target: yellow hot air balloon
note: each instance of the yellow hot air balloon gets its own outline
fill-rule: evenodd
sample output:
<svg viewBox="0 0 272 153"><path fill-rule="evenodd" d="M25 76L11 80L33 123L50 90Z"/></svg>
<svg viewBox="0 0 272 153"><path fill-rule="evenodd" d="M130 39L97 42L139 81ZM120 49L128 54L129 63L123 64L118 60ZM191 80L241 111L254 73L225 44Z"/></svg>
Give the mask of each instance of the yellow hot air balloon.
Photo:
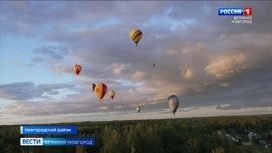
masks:
<svg viewBox="0 0 272 153"><path fill-rule="evenodd" d="M74 67L74 71L77 75L78 76L82 69L81 65L75 65Z"/></svg>
<svg viewBox="0 0 272 153"><path fill-rule="evenodd" d="M112 89L109 93L110 99L111 97L112 101L115 95L115 91L113 90Z"/></svg>
<svg viewBox="0 0 272 153"><path fill-rule="evenodd" d="M96 94L102 103L102 100L107 91L107 86L105 85L106 84L100 83L96 85L95 88L95 92Z"/></svg>
<svg viewBox="0 0 272 153"><path fill-rule="evenodd" d="M130 35L130 39L131 37L132 41L134 41L137 47L138 42L141 40L143 34L142 34L141 30L137 29L133 29L132 31L131 29Z"/></svg>

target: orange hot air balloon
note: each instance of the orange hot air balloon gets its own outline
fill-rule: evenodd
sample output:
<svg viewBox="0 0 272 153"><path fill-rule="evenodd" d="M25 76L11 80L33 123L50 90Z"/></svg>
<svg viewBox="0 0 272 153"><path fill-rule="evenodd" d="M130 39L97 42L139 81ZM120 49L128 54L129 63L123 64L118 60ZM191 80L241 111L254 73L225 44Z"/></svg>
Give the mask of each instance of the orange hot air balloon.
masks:
<svg viewBox="0 0 272 153"><path fill-rule="evenodd" d="M101 83L100 83L96 85L95 88L95 92L99 99L100 99L100 100L102 104L102 100L105 95L107 91L107 86L105 84Z"/></svg>
<svg viewBox="0 0 272 153"><path fill-rule="evenodd" d="M113 90L112 89L109 93L110 99L111 97L112 101L115 95L115 91Z"/></svg>
<svg viewBox="0 0 272 153"><path fill-rule="evenodd" d="M75 65L74 67L74 71L77 75L78 76L82 69L83 68L79 65Z"/></svg>

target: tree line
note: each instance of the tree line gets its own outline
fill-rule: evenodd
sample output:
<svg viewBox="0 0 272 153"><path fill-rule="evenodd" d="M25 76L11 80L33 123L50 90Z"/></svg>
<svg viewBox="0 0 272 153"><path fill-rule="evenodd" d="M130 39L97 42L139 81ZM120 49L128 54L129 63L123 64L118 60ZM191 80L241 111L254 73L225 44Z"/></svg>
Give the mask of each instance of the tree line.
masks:
<svg viewBox="0 0 272 153"><path fill-rule="evenodd" d="M8 125L0 126L0 152L3 153L258 153L259 150L249 149L245 147L239 147L242 145L225 137L221 137L215 134L214 131L219 130L223 130L229 133L235 134L243 137L244 141L248 141L247 136L248 132L261 133L263 139L268 141L272 139L268 132L272 127L272 115L262 115L258 116L243 116L221 117L209 117L197 118L175 119L147 120L120 121L98 122L62 123L63 124L45 124L48 125L74 125L78 127L78 133L77 137L95 137L95 146L90 147L80 146L58 146L54 147L50 146L46 147L38 146L20 146L20 137L75 137L70 135L20 135L20 125ZM255 145L258 145L256 140Z"/></svg>

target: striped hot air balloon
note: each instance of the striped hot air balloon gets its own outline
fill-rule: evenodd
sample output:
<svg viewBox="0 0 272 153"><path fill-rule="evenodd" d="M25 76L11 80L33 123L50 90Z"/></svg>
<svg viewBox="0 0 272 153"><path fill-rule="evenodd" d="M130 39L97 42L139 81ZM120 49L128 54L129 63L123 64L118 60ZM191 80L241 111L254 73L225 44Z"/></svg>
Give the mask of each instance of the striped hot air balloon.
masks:
<svg viewBox="0 0 272 153"><path fill-rule="evenodd" d="M132 41L134 41L137 47L138 42L141 40L143 34L142 34L141 30L137 29L133 29L132 31L131 29L130 35L130 39L131 37Z"/></svg>
<svg viewBox="0 0 272 153"><path fill-rule="evenodd" d="M82 69L81 65L75 65L74 67L74 71L77 75L78 76Z"/></svg>
<svg viewBox="0 0 272 153"><path fill-rule="evenodd" d="M100 100L102 104L102 100L105 95L107 91L107 87L104 83L100 83L96 85L95 88L95 92L99 99L100 99Z"/></svg>
<svg viewBox="0 0 272 153"><path fill-rule="evenodd" d="M175 117L175 114L179 105L179 99L176 95L172 95L168 97L168 105L172 112L173 112L173 113Z"/></svg>

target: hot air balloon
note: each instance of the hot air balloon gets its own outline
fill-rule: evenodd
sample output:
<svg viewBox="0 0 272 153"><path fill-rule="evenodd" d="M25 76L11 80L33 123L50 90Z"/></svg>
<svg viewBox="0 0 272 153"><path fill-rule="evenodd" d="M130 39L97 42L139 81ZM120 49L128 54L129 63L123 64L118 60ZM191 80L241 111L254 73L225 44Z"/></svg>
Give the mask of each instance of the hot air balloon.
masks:
<svg viewBox="0 0 272 153"><path fill-rule="evenodd" d="M156 64L153 64L153 68L155 65Z"/></svg>
<svg viewBox="0 0 272 153"><path fill-rule="evenodd" d="M112 100L113 100L113 99L115 95L115 91L114 90L110 90L109 95Z"/></svg>
<svg viewBox="0 0 272 153"><path fill-rule="evenodd" d="M102 100L105 95L107 91L107 86L105 84L101 83L100 83L96 85L95 88L95 92L99 99L100 99L100 100L102 104Z"/></svg>
<svg viewBox="0 0 272 153"><path fill-rule="evenodd" d="M141 30L136 29L132 29L134 30L131 30L130 35L130 39L131 37L132 41L134 41L137 47L138 42L141 40L143 34L142 34Z"/></svg>
<svg viewBox="0 0 272 153"><path fill-rule="evenodd" d="M94 91L96 86L97 85L93 83L92 86L92 91Z"/></svg>
<svg viewBox="0 0 272 153"><path fill-rule="evenodd" d="M140 107L137 107L136 110L139 114L140 111Z"/></svg>
<svg viewBox="0 0 272 153"><path fill-rule="evenodd" d="M172 95L168 97L168 105L170 109L171 109L175 117L175 114L179 105L179 99L176 95Z"/></svg>
<svg viewBox="0 0 272 153"><path fill-rule="evenodd" d="M74 71L77 75L78 76L82 69L81 65L75 65L74 67Z"/></svg>

